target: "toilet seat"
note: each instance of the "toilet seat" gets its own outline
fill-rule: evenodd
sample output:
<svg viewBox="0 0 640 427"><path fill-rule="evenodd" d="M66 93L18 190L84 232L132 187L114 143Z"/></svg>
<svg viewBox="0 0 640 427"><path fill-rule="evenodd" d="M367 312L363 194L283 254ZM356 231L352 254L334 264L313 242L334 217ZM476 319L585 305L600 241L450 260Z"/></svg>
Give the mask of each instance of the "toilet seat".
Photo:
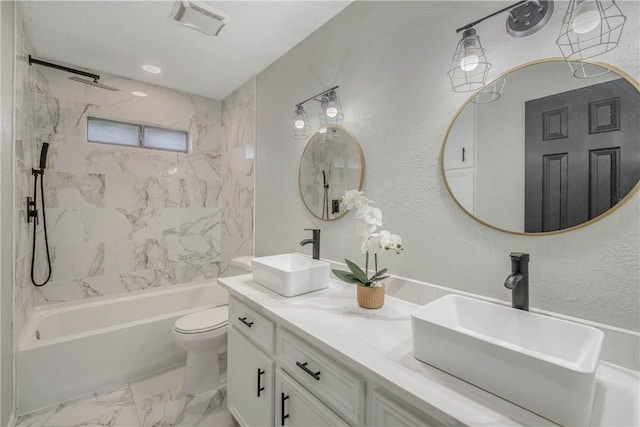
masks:
<svg viewBox="0 0 640 427"><path fill-rule="evenodd" d="M228 324L228 305L223 305L215 308L199 311L183 316L176 321L174 327L175 332L183 334L196 334L210 331L224 327Z"/></svg>

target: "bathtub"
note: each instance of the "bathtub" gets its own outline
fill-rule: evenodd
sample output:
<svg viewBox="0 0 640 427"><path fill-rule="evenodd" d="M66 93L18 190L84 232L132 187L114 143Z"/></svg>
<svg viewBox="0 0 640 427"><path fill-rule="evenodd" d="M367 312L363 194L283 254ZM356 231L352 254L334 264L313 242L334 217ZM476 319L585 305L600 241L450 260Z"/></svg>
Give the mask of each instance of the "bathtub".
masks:
<svg viewBox="0 0 640 427"><path fill-rule="evenodd" d="M214 279L205 281L150 290L136 291L124 296L109 296L36 308L24 330L18 346L17 363L17 413L22 414L111 386L184 361L187 353L172 341L172 327L178 317L194 311L225 304L228 300L227 292Z"/></svg>

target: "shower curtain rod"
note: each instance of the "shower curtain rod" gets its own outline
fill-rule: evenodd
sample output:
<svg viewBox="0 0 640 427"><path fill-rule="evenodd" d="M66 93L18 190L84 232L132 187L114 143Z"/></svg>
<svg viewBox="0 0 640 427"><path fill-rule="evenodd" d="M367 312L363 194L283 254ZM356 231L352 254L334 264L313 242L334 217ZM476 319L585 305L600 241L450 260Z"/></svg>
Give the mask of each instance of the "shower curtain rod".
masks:
<svg viewBox="0 0 640 427"><path fill-rule="evenodd" d="M49 67L68 72L80 75L91 78L96 82L100 79L99 75L79 70L60 65L40 60L36 59L29 55L28 57L30 65L35 63L35 64Z"/></svg>

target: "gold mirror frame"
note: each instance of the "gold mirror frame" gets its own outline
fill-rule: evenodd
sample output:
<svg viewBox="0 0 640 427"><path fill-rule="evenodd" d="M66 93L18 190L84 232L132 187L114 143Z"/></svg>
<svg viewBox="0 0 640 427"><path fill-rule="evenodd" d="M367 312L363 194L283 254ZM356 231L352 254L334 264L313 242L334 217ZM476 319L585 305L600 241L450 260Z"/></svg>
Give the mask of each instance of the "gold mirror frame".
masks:
<svg viewBox="0 0 640 427"><path fill-rule="evenodd" d="M344 217L349 211L340 212L339 216L327 219L319 216L308 206L304 196L302 185L302 168L305 155L315 141L316 142L316 136L323 135L318 131L313 134L309 139L302 154L299 167L298 180L300 196L307 210L316 218L323 221L333 221ZM340 130L351 139L351 143L355 144L355 147L359 156L360 168L360 177L357 190L362 191L365 173L365 162L363 152L360 144L357 138L340 125L328 125L327 128L332 128ZM328 203L332 202L328 199Z"/></svg>
<svg viewBox="0 0 640 427"><path fill-rule="evenodd" d="M482 88L474 92L462 105L457 111L451 120L448 126L440 152L440 173L445 185L447 191L458 207L466 214L479 223L492 229L514 235L523 236L549 236L577 230L588 226L610 215L632 198L640 189L640 181L614 206L605 212L592 219L577 225L560 230L545 232L530 233L507 230L488 223L480 219L465 209L455 196L450 187L445 174L444 156L447 141L452 128L458 117L471 101L482 89ZM527 67L533 65L550 62L565 61L564 58L557 57L537 60L528 62L509 69L488 82L485 87L491 83L506 76L511 73ZM622 78L626 80L640 92L640 84L632 76L618 68L609 64L600 62L582 61L605 68L616 73Z"/></svg>

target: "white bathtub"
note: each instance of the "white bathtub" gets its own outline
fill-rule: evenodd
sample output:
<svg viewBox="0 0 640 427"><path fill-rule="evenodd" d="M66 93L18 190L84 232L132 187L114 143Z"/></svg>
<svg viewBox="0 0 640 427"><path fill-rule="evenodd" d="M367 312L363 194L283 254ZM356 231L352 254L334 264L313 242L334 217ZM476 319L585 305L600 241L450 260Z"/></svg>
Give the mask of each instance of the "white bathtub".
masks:
<svg viewBox="0 0 640 427"><path fill-rule="evenodd" d="M126 381L185 360L187 354L172 341L172 327L177 318L187 313L214 306L226 304L228 300L227 292L214 279L205 281L150 290L132 292L125 296L109 296L36 308L24 330L18 347L17 362L18 414L22 414Z"/></svg>

